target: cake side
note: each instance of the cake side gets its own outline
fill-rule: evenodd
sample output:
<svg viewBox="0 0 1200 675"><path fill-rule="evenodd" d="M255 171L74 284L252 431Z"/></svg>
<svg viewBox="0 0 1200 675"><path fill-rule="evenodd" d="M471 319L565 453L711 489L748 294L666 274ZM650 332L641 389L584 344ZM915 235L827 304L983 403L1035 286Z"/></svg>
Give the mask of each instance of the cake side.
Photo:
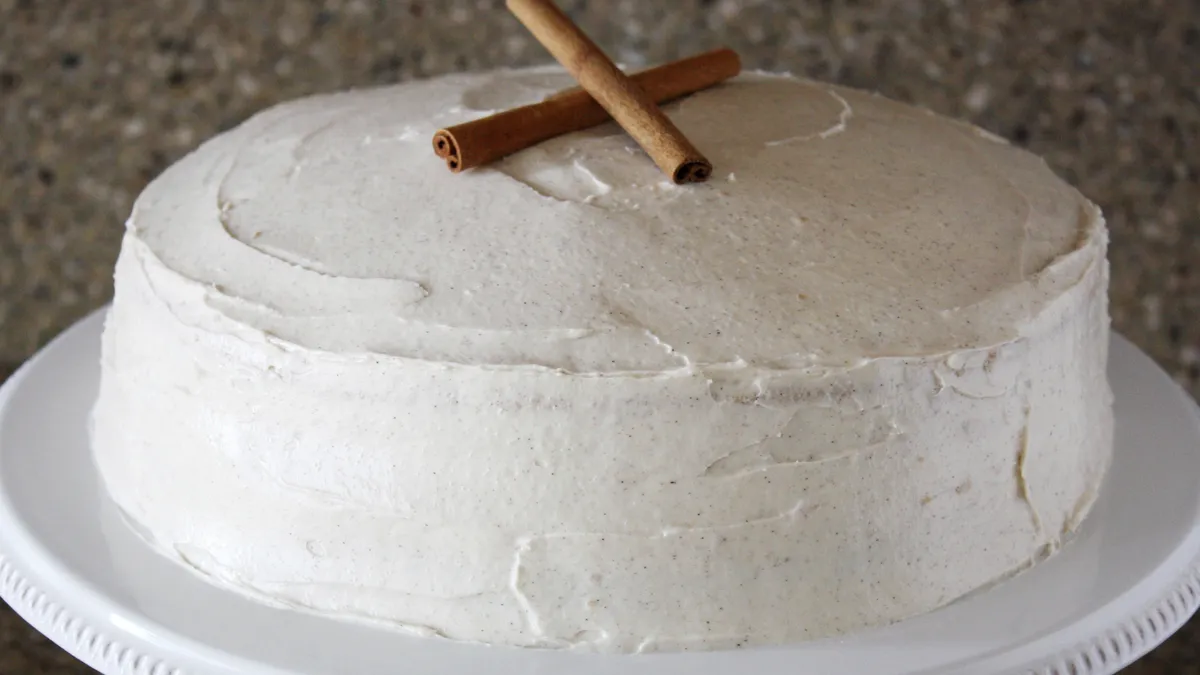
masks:
<svg viewBox="0 0 1200 675"><path fill-rule="evenodd" d="M628 651L780 642L833 634L926 611L1044 557L1078 524L1096 494L1111 446L1103 357L1107 342L1102 259L1096 258L1032 333L1011 343L924 359L879 359L842 372L694 373L632 380L508 372L314 355L259 336L204 332L186 324L155 294L141 269L124 276L106 334L105 373L94 435L98 464L116 501L164 553L244 593L298 608L395 623L459 639Z"/></svg>
<svg viewBox="0 0 1200 675"><path fill-rule="evenodd" d="M247 167L297 164L297 134L312 140L309 122L271 140L269 131L305 117L309 106L328 129L403 88L291 104L263 116L174 167L138 202L116 271L117 293L105 330L102 387L94 415L94 455L110 494L137 527L163 553L218 583L262 601L463 640L623 652L774 644L846 632L928 611L1052 554L1092 505L1111 452L1111 399L1104 373L1108 340L1104 222L1094 208L1030 157L973 131L878 98L801 82L819 100L840 103L834 121L876 126L886 152L828 167L849 187L831 199L792 192L767 177L740 176L715 187L715 202L688 193L653 193L683 213L733 202L707 220L689 222L693 239L681 254L673 246L683 235L644 193L611 183L604 209L578 197L576 161L553 157L554 146L523 152L482 180L506 181L495 195L525 227L551 227L536 214L558 214L563 230L541 229L524 253L544 254L547 236L567 252L524 268L508 304L474 304L490 289L454 287L465 309L418 309L445 288L484 271L503 280L512 258L485 256L475 260L442 242L457 277L370 267L391 251L345 250L361 265L351 275L327 260L284 260L304 244L246 244L229 216L267 197L227 178L247 154L233 149L267 137ZM872 218L843 218L829 210L874 190L893 190L877 178L854 184L882 161L896 172L922 124L945 135L945 175L975 170L989 179L958 197L981 200L996 217L962 224L973 211L940 193L913 200L913 209L942 209L942 219L904 217L894 194L871 203ZM507 97L516 88L511 75L460 77L421 86ZM798 259L801 269L820 269L802 280L774 248L838 243L836 266ZM491 225L504 209L480 211L457 225L494 244L512 228ZM907 280L903 299L891 285L924 259L914 243L954 259ZM599 133L568 140L585 148L584 159L622 151L624 141ZM786 109L796 102L769 85L741 105ZM450 216L417 219L415 234L435 240ZM855 135L849 128L765 147L782 148ZM314 214L314 223L286 236L340 237ZM361 207L357 195L327 196L333 215ZM275 211L293 216L292 186L273 197ZM776 168L813 160L795 147L775 159ZM633 277L617 258L649 261L648 269ZM710 99L704 117L720 118L724 99ZM730 188L761 179L767 195ZM896 244L895 268L875 247ZM962 231L979 230L979 240L953 243ZM681 264L711 260L718 274ZM217 196L210 211L182 208ZM889 144L887 128L898 127L903 142ZM556 304L580 299L585 313ZM900 234L874 222L904 223Z"/></svg>

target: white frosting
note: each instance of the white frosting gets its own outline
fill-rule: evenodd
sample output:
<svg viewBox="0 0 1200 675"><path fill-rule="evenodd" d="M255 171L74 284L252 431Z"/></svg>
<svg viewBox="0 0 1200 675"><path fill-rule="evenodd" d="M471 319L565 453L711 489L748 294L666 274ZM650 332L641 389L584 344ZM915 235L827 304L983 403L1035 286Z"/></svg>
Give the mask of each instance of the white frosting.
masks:
<svg viewBox="0 0 1200 675"><path fill-rule="evenodd" d="M288 102L212 140L157 178L135 205L116 272L117 293L105 334L102 388L93 419L96 460L112 497L159 550L230 588L270 602L466 640L612 651L730 647L824 636L925 612L1030 565L1059 546L1091 507L1110 455L1106 234L1099 212L1036 158L971 127L856 91L779 76L745 75L666 109L718 170L704 186L675 187L613 124L559 138L482 169L451 175L428 147L434 129L533 100L570 85L564 74L544 69L461 76Z"/></svg>

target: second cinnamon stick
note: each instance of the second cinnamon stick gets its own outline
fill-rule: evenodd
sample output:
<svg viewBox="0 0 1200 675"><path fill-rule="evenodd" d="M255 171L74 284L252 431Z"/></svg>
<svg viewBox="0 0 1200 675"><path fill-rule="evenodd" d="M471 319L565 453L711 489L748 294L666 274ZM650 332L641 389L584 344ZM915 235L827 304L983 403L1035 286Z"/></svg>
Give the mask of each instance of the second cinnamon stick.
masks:
<svg viewBox="0 0 1200 675"><path fill-rule="evenodd" d="M550 0L506 0L507 7L572 75L579 83L642 147L662 170L677 183L706 181L712 170L710 163L658 107L645 91L627 76Z"/></svg>
<svg viewBox="0 0 1200 675"><path fill-rule="evenodd" d="M483 165L555 137L597 126L611 119L607 111L588 93L577 87L556 94L540 102L516 108L440 130L434 135L434 149L452 171L457 172ZM733 50L722 48L644 70L629 76L657 103L664 103L708 88L737 75L741 68L740 58Z"/></svg>

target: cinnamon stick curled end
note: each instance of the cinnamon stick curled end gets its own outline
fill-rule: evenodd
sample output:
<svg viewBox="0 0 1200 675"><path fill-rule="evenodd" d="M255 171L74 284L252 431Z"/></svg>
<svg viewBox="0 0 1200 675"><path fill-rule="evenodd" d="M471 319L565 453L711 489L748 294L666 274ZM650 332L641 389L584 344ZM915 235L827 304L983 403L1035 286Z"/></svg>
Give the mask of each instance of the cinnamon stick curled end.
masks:
<svg viewBox="0 0 1200 675"><path fill-rule="evenodd" d="M712 170L711 163L704 159L700 158L686 161L677 167L672 177L673 181L677 184L695 183L704 182L711 176Z"/></svg>
<svg viewBox="0 0 1200 675"><path fill-rule="evenodd" d="M457 142L452 133L445 129L436 132L433 138L433 147L436 155L446 161L447 166L451 171L456 173L463 170L463 164L459 147Z"/></svg>

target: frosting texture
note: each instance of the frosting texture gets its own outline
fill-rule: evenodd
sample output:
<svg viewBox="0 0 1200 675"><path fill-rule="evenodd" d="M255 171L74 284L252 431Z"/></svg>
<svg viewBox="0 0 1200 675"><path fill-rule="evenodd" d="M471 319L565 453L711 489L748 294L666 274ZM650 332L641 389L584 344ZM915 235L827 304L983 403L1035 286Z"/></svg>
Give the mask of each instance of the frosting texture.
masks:
<svg viewBox="0 0 1200 675"><path fill-rule="evenodd" d="M556 69L533 69L460 76L300 100L273 108L205 144L153 182L135 204L116 271L117 293L105 332L103 378L92 431L97 464L113 499L157 549L230 588L267 602L456 639L617 652L738 647L825 636L926 612L1052 554L1084 518L1099 488L1111 450L1111 401L1105 374L1108 341L1106 234L1099 211L1033 156L975 128L861 92L783 76L749 74L665 108L718 169L707 185L676 187L613 124L559 138L459 176L446 172L427 145L435 129L547 96L571 83Z"/></svg>

